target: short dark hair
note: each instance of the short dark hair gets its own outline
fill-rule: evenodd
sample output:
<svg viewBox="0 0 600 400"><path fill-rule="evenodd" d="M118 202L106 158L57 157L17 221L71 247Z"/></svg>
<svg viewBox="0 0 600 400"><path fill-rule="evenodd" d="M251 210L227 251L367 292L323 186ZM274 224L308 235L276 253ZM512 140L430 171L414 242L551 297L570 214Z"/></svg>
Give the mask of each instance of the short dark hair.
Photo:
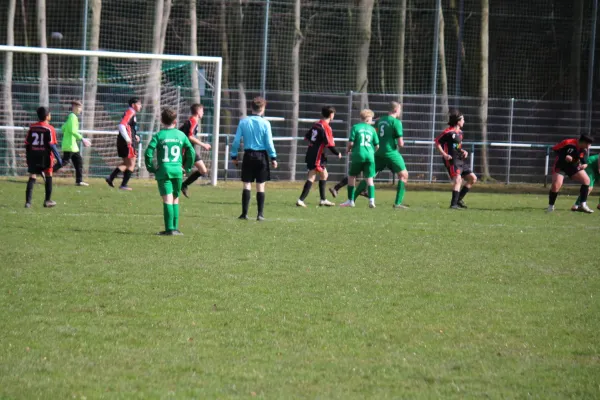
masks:
<svg viewBox="0 0 600 400"><path fill-rule="evenodd" d="M456 126L461 119L464 118L463 114L457 109L453 109L449 111L448 124L450 126Z"/></svg>
<svg viewBox="0 0 600 400"><path fill-rule="evenodd" d="M334 107L332 106L324 106L322 109L321 113L324 118L329 118L331 114L337 113Z"/></svg>
<svg viewBox="0 0 600 400"><path fill-rule="evenodd" d="M40 106L42 107L37 108L36 112L38 117L38 120L41 121L45 121L47 117L50 113L50 110L46 107Z"/></svg>
<svg viewBox="0 0 600 400"><path fill-rule="evenodd" d="M72 100L71 103L72 106L82 106L82 102L78 100Z"/></svg>
<svg viewBox="0 0 600 400"><path fill-rule="evenodd" d="M133 97L129 99L128 104L129 106L133 106L132 105L137 103L141 101L140 100L138 97Z"/></svg>
<svg viewBox="0 0 600 400"><path fill-rule="evenodd" d="M192 104L190 107L190 111L193 115L197 113L199 109L203 109L205 107L201 104L197 103L198 104Z"/></svg>
<svg viewBox="0 0 600 400"><path fill-rule="evenodd" d="M592 144L594 140L593 139L591 136L584 134L582 134L579 139L579 142L583 142L585 143Z"/></svg>
<svg viewBox="0 0 600 400"><path fill-rule="evenodd" d="M265 99L259 96L260 97L255 97L252 101L251 107L253 111L257 112L259 111L266 106L267 103Z"/></svg>
<svg viewBox="0 0 600 400"><path fill-rule="evenodd" d="M161 117L161 121L164 125L168 126L173 124L177 117L177 115L176 111L170 108L166 108L162 110Z"/></svg>

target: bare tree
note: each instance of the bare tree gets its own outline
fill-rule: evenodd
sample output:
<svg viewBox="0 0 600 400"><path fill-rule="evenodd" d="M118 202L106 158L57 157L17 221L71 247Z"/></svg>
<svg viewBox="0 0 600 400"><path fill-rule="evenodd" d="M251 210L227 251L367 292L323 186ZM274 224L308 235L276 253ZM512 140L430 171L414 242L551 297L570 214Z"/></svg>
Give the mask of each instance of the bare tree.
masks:
<svg viewBox="0 0 600 400"><path fill-rule="evenodd" d="M223 62L222 67L222 80L221 89L229 89L229 79L231 67L229 44L229 39L227 29L227 5L226 0L221 0L220 8L219 25L221 48L221 54ZM229 107L222 110L222 118L223 122L221 125L225 134L231 133L231 128L232 124L231 119L231 112ZM230 94L228 90L222 90L222 103L229 106L230 98Z"/></svg>
<svg viewBox="0 0 600 400"><path fill-rule="evenodd" d="M99 61L98 57L89 57L88 70L86 74L85 91L85 96L84 103L85 111L83 115L83 129L94 130L95 113L96 109L97 84ZM90 4L91 14L90 38L89 49L95 51L99 49L99 42L101 22L101 14L102 0L91 0ZM83 159L84 163L84 173L87 174L89 169L91 152L85 150Z"/></svg>
<svg viewBox="0 0 600 400"><path fill-rule="evenodd" d="M444 34L445 24L443 12L443 9L440 2L439 15L439 20L438 41L439 45L438 50L440 64L441 74L441 80L442 94L441 98L443 115L447 115L449 111L448 98L448 83L446 63L445 48L445 32Z"/></svg>
<svg viewBox="0 0 600 400"><path fill-rule="evenodd" d="M5 52L5 62L3 88L3 97L5 121L5 125L10 127L14 126L13 108L12 99L12 86L13 64L13 52ZM6 136L7 156L5 158L6 174L16 175L16 159L14 129L9 128L5 130ZM9 0L7 15L7 29L6 44L10 46L14 45L14 24L16 4L16 0Z"/></svg>
<svg viewBox="0 0 600 400"><path fill-rule="evenodd" d="M368 106L368 64L372 31L372 17L374 4L374 0L357 0L357 4L359 8L357 25L358 37L356 60L357 65L356 76L356 92L361 93L360 108L362 109Z"/></svg>
<svg viewBox="0 0 600 400"><path fill-rule="evenodd" d="M398 39L397 50L397 59L398 77L397 82L396 91L399 96L400 102L403 103L405 72L405 49L406 27L407 4L407 0L399 0L400 8L400 15L397 35Z"/></svg>
<svg viewBox="0 0 600 400"><path fill-rule="evenodd" d="M487 130L489 84L488 80L489 74L489 0L482 0L482 14L480 38L481 42L481 54L480 77L480 102L479 113L481 125L482 144L482 160L483 172L482 180L484 181L492 179L489 172L488 149L487 143L488 139Z"/></svg>
<svg viewBox="0 0 600 400"><path fill-rule="evenodd" d="M301 0L295 0L294 15L294 43L292 51L292 63L293 67L292 82L292 103L293 107L292 112L292 128L291 133L292 139L290 153L290 180L295 180L296 172L297 150L298 143L296 139L298 135L299 103L300 101L300 49L303 39L301 28Z"/></svg>
<svg viewBox="0 0 600 400"><path fill-rule="evenodd" d="M245 41L243 28L244 20L244 8L243 10L244 0L238 0L240 5L233 10L236 14L236 35L238 44L237 59L237 67L238 89L239 94L238 97L238 105L241 119L247 115L247 110L245 90Z"/></svg>
<svg viewBox="0 0 600 400"><path fill-rule="evenodd" d="M48 74L48 54L40 54L40 74L39 97L39 102L40 106L49 106L49 97ZM47 48L46 19L46 0L37 0L37 23L39 46L43 48Z"/></svg>
<svg viewBox="0 0 600 400"><path fill-rule="evenodd" d="M190 55L194 56L198 56L197 41L198 30L197 25L197 0L190 0L189 6L190 28ZM190 73L192 90L192 95L194 103L200 103L200 97L197 66L196 63L191 63L190 69Z"/></svg>
<svg viewBox="0 0 600 400"><path fill-rule="evenodd" d="M574 112L575 112L573 120L576 129L579 129L581 125L581 58L583 15L584 7L583 0L574 0L574 16L571 43L570 76L571 98Z"/></svg>

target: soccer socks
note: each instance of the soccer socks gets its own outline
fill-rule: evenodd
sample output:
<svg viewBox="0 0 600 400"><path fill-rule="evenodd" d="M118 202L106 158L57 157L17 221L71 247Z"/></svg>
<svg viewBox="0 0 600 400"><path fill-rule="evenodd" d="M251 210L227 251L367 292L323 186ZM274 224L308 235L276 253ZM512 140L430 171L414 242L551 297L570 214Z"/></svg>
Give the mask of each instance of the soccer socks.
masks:
<svg viewBox="0 0 600 400"><path fill-rule="evenodd" d="M199 178L203 175L198 171L196 170L183 182L182 186L187 187L193 183Z"/></svg>
<svg viewBox="0 0 600 400"><path fill-rule="evenodd" d="M251 195L251 191L246 189L244 189L242 193L242 214L243 216L247 216Z"/></svg>
<svg viewBox="0 0 600 400"><path fill-rule="evenodd" d="M579 198L581 204L586 204L589 190L589 185L581 185L580 189L580 193Z"/></svg>
<svg viewBox="0 0 600 400"><path fill-rule="evenodd" d="M50 176L46 176L45 183L45 201L49 201L51 200L52 190L52 177Z"/></svg>
<svg viewBox="0 0 600 400"><path fill-rule="evenodd" d="M173 223L174 222L173 213L174 209L173 208L173 204L171 204L163 203L163 212L165 228L165 231L169 232L175 230Z"/></svg>
<svg viewBox="0 0 600 400"><path fill-rule="evenodd" d="M558 195L558 192L554 192L550 191L549 194L549 204L550 206L554 206ZM587 198L587 194L586 192L586 196Z"/></svg>
<svg viewBox="0 0 600 400"><path fill-rule="evenodd" d="M348 200L353 201L354 201L355 195L355 187L349 185L347 189L348 193Z"/></svg>
<svg viewBox="0 0 600 400"><path fill-rule="evenodd" d="M457 206L457 205L459 198L459 191L452 190L451 208L453 206Z"/></svg>
<svg viewBox="0 0 600 400"><path fill-rule="evenodd" d="M257 192L256 195L258 212L258 216L263 216L264 207L265 197L265 193L263 192Z"/></svg>
<svg viewBox="0 0 600 400"><path fill-rule="evenodd" d="M127 185L132 174L132 171L128 170L125 170L124 172L124 176L121 185L121 187L127 187Z"/></svg>
<svg viewBox="0 0 600 400"><path fill-rule="evenodd" d="M348 179L349 178L345 177L337 184L334 187L335 190L338 191L343 187L347 185L348 183Z"/></svg>
<svg viewBox="0 0 600 400"><path fill-rule="evenodd" d="M30 177L27 183L26 194L26 203L31 203L32 198L32 194L34 186L36 182L36 179Z"/></svg>
<svg viewBox="0 0 600 400"><path fill-rule="evenodd" d="M319 180L319 188L320 200L322 201L326 200L326 190L327 180Z"/></svg>
<svg viewBox="0 0 600 400"><path fill-rule="evenodd" d="M108 178L108 180L112 182L118 175L120 172L119 168L115 168L115 169L110 175Z"/></svg>
<svg viewBox="0 0 600 400"><path fill-rule="evenodd" d="M172 206L173 214L172 219L173 223L173 228L174 230L178 230L179 216L179 204L175 204L175 202Z"/></svg>
<svg viewBox="0 0 600 400"><path fill-rule="evenodd" d="M461 200L465 197L468 192L469 192L470 188L464 186L461 190L459 194L458 200L460 201Z"/></svg>
<svg viewBox="0 0 600 400"><path fill-rule="evenodd" d="M400 180L398 182L396 197L395 200L395 205L398 205L402 204L405 193L405 185L404 181Z"/></svg>
<svg viewBox="0 0 600 400"><path fill-rule="evenodd" d="M368 196L370 200L374 200L375 198L375 187L374 185L372 186L368 186L367 188Z"/></svg>
<svg viewBox="0 0 600 400"><path fill-rule="evenodd" d="M304 201L305 199L308 195L310 191L312 186L312 182L308 180L306 180L300 197L299 200Z"/></svg>
<svg viewBox="0 0 600 400"><path fill-rule="evenodd" d="M367 182L364 180L362 180L359 184L355 191L355 198L351 199L353 200L357 200L356 199L367 187Z"/></svg>

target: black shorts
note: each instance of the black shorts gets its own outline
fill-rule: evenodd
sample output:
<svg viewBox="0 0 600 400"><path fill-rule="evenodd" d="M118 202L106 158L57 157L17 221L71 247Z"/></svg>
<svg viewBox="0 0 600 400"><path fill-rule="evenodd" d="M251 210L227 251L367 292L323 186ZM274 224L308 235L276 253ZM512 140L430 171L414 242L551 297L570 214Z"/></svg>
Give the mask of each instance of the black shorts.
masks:
<svg viewBox="0 0 600 400"><path fill-rule="evenodd" d="M132 144L129 144L124 141L120 141L118 142L117 143L117 152L119 157L122 158L132 158L136 157L136 151Z"/></svg>
<svg viewBox="0 0 600 400"><path fill-rule="evenodd" d="M472 173L472 169L471 171L469 167L465 168L464 163L460 162L453 163L450 159L444 162L445 167L451 179L459 175L464 178L465 177Z"/></svg>
<svg viewBox="0 0 600 400"><path fill-rule="evenodd" d="M270 168L268 156L266 151L259 151L247 150L244 154L242 166L241 177L242 182L249 183L256 181L258 183L263 183L270 180Z"/></svg>
<svg viewBox="0 0 600 400"><path fill-rule="evenodd" d="M28 171L29 174L40 174L44 173L48 176L52 176L54 159L53 155L40 152L28 152L26 156Z"/></svg>
<svg viewBox="0 0 600 400"><path fill-rule="evenodd" d="M562 162L556 157L554 165L552 171L559 174L568 176L570 179L574 175L578 173L581 169L580 165L566 162Z"/></svg>
<svg viewBox="0 0 600 400"><path fill-rule="evenodd" d="M327 159L323 156L318 157L317 155L313 154L307 154L305 158L305 161L307 166L307 170L309 171L313 170L317 170L317 172L321 172L325 169L327 164Z"/></svg>

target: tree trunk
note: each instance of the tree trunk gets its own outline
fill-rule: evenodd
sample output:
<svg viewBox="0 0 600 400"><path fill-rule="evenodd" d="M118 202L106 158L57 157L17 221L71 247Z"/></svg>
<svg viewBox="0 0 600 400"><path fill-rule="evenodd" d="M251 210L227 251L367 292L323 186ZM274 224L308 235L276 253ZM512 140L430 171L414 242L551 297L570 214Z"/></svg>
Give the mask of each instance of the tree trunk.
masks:
<svg viewBox="0 0 600 400"><path fill-rule="evenodd" d="M98 57L90 57L88 61L88 70L86 74L85 91L84 107L85 111L83 115L83 128L89 130L93 130L94 128L96 101L97 91L98 87L97 83L99 62ZM92 16L91 18L89 50L94 51L99 50L99 42L101 22L101 14L102 0L91 0L90 5ZM91 157L91 150L84 151L83 162L84 174L88 175Z"/></svg>
<svg viewBox="0 0 600 400"><path fill-rule="evenodd" d="M40 54L40 74L39 97L39 105L48 107L49 105L48 67L48 54ZM43 48L47 48L46 19L46 0L37 0L37 23L39 46Z"/></svg>
<svg viewBox="0 0 600 400"><path fill-rule="evenodd" d="M189 12L190 22L190 55L194 56L198 56L197 41L198 30L197 27L197 0L190 0L189 6L190 6ZM192 90L192 96L194 103L200 103L200 97L198 77L198 71L196 63L191 63L190 69L190 73Z"/></svg>
<svg viewBox="0 0 600 400"><path fill-rule="evenodd" d="M220 9L219 26L221 47L222 65L222 75L221 90L222 94L221 121L221 131L228 136L231 132L232 118L230 107L229 77L231 68L229 44L229 40L227 30L227 4L226 0L221 0ZM227 153L224 158L224 163L229 163L229 156Z"/></svg>
<svg viewBox="0 0 600 400"><path fill-rule="evenodd" d="M290 151L290 180L294 181L296 176L297 149L298 143L296 139L298 135L299 104L300 100L300 49L303 39L301 28L301 0L295 0L294 15L294 43L292 51L292 64L293 68L292 85L292 103L293 107L292 112L292 120L291 133L292 139Z"/></svg>
<svg viewBox="0 0 600 400"><path fill-rule="evenodd" d="M4 124L10 127L14 126L13 108L12 101L12 86L13 64L13 52L5 52L5 62L3 88L3 98L5 119ZM6 130L6 139L7 155L5 159L6 175L16 175L16 156L14 130L10 128ZM14 24L16 4L16 0L9 0L7 15L7 29L6 44L10 46L14 45Z"/></svg>
<svg viewBox="0 0 600 400"><path fill-rule="evenodd" d="M398 39L397 52L397 60L396 64L398 67L398 74L396 90L397 94L398 94L400 103L403 103L404 87L404 80L405 68L404 64L405 54L406 22L407 8L407 0L400 0L400 15L397 35Z"/></svg>
<svg viewBox="0 0 600 400"><path fill-rule="evenodd" d="M236 9L238 15L237 22L237 36L238 40L237 65L238 89L238 103L240 118L243 118L247 116L247 108L245 90L245 41L243 28L244 22L243 0L239 0L239 5Z"/></svg>
<svg viewBox="0 0 600 400"><path fill-rule="evenodd" d="M372 23L372 16L374 4L374 0L358 0L359 11L357 25L358 38L356 60L357 64L356 77L356 92L361 93L360 102L360 110L368 106L368 64L372 31L371 27Z"/></svg>
<svg viewBox="0 0 600 400"><path fill-rule="evenodd" d="M444 115L447 115L449 111L448 98L448 84L446 64L445 49L445 32L444 34L445 24L442 7L440 4L439 15L439 24L438 37L439 49L438 47L441 73L441 83L442 93L441 97L442 109Z"/></svg>
<svg viewBox="0 0 600 400"><path fill-rule="evenodd" d="M570 73L571 100L573 105L574 115L573 121L575 130L578 131L581 126L581 58L583 15L584 7L583 0L574 0L574 13L573 28L571 42L571 57L569 69Z"/></svg>
<svg viewBox="0 0 600 400"><path fill-rule="evenodd" d="M489 0L482 0L482 9L481 30L480 34L481 42L481 55L480 78L480 103L479 112L481 124L482 146L482 168L483 166L482 180L486 181L491 179L489 170L488 151L487 141L488 141L487 129L488 109L488 98L489 84L488 80L489 70Z"/></svg>

